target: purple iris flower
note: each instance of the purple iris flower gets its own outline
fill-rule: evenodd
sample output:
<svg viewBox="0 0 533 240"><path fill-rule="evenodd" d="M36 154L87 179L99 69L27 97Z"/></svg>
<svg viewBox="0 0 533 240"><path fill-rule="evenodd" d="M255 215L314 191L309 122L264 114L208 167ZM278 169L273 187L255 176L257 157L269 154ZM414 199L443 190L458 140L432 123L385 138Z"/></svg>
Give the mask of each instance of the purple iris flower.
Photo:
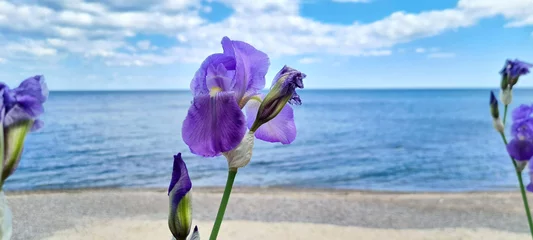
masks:
<svg viewBox="0 0 533 240"><path fill-rule="evenodd" d="M4 151L3 162L4 166L2 174L2 180L7 179L16 169L21 158L24 140L26 135L29 131L35 131L41 128L44 123L37 118L44 112L43 103L47 100L48 94L48 90L43 76L38 75L24 80L17 88L11 89L4 83L0 83L0 94L3 98L0 107L0 120L3 126L3 137Z"/></svg>
<svg viewBox="0 0 533 240"><path fill-rule="evenodd" d="M190 196L189 192L192 188L192 184L188 172L186 165L181 156L181 153L174 156L174 160L172 176L168 190L168 193L170 205L169 221L168 222L170 231L177 240L185 240L190 231L192 220L192 210Z"/></svg>
<svg viewBox="0 0 533 240"><path fill-rule="evenodd" d="M521 61L517 59L513 60L508 59L505 64L503 68L500 72L503 78L502 84L502 88L507 87L503 85L505 85L509 84L512 88L517 82L519 77L523 75L525 75L529 73L529 68L533 68L533 64L528 63Z"/></svg>
<svg viewBox="0 0 533 240"><path fill-rule="evenodd" d="M228 37L224 37L221 42L224 53L215 53L206 58L197 71L191 83L191 87L194 97L192 104L182 125L182 136L184 141L189 147L192 153L206 157L213 157L236 148L244 137L247 126L247 120L241 109L252 99L259 99L258 92L265 87L265 77L270 64L268 56L247 43L240 41L232 41ZM266 141L288 143L295 133L295 127L289 127L290 132L283 132L276 128L268 134L256 134L256 137ZM278 128L288 128L280 125L294 124L292 110L289 106L285 112L272 121ZM248 114L248 122L257 115L257 111L253 114Z"/></svg>
<svg viewBox="0 0 533 240"><path fill-rule="evenodd" d="M529 161L533 156L533 141L529 139L523 139L513 138L507 145L506 147L509 154L514 160L519 161Z"/></svg>
<svg viewBox="0 0 533 240"><path fill-rule="evenodd" d="M11 89L4 83L0 83L0 91L2 91L3 97L3 104L4 110L2 114L2 119L4 128L9 127L23 121L29 120L33 121L31 130L34 131L39 129L43 126L43 122L37 118L44 112L43 103L48 99L48 89L43 76L41 75L37 75L24 80L17 88Z"/></svg>
<svg viewBox="0 0 533 240"><path fill-rule="evenodd" d="M523 104L513 110L512 115L513 123L511 126L511 133L513 137L520 139L528 139L533 140L533 105L527 105Z"/></svg>

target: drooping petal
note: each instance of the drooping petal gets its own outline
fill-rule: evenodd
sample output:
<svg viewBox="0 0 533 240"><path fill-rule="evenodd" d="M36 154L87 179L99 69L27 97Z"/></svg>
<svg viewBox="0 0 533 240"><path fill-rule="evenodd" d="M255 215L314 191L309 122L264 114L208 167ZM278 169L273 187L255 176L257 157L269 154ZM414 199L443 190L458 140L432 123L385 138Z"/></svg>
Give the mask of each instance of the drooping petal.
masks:
<svg viewBox="0 0 533 240"><path fill-rule="evenodd" d="M280 142L283 144L290 144L295 140L296 136L296 128L294 120L294 115L292 107L289 105L285 105L278 115L271 120L261 125L255 132L255 136L259 139L269 142ZM247 104L246 106L247 124L248 128L251 128L256 118L259 107L261 103L256 99L252 98Z"/></svg>
<svg viewBox="0 0 533 240"><path fill-rule="evenodd" d="M258 50L249 44L241 41L231 41L228 37L224 37L221 42L225 54L233 56L236 62L235 73L235 84L233 89L236 93L236 98L239 102L247 91L254 91L256 92L264 88L265 84L265 76L268 70L270 63L268 56L264 53Z"/></svg>
<svg viewBox="0 0 533 240"><path fill-rule="evenodd" d="M200 67L196 72L194 77L191 82L190 86L194 96L207 95L210 90L207 85L206 79L208 72L208 67L215 66L215 68L221 64L228 70L235 70L236 63L235 62L235 58L231 55L224 54L220 53L216 53L209 56L204 60ZM233 79L230 80L233 81L229 84L231 87L235 84Z"/></svg>
<svg viewBox="0 0 533 240"><path fill-rule="evenodd" d="M530 140L522 140L514 138L507 145L507 150L510 156L514 158L517 161L529 161L533 156L533 142Z"/></svg>
<svg viewBox="0 0 533 240"><path fill-rule="evenodd" d="M238 105L233 92L220 92L213 97L205 95L195 97L182 127L182 136L184 141L193 153L199 155L206 157L212 157L235 148L241 141L246 131L244 115Z"/></svg>
<svg viewBox="0 0 533 240"><path fill-rule="evenodd" d="M34 76L23 81L18 88L10 90L5 86L3 96L4 98L5 108L4 127L8 127L19 122L29 120L35 121L44 111L43 103L48 99L48 89L43 76ZM37 130L42 124L38 122L32 129Z"/></svg>
<svg viewBox="0 0 533 240"><path fill-rule="evenodd" d="M6 112L4 119L4 127L8 127L14 125L19 122L32 119L34 118L32 114L27 111L22 107L20 105L16 105Z"/></svg>

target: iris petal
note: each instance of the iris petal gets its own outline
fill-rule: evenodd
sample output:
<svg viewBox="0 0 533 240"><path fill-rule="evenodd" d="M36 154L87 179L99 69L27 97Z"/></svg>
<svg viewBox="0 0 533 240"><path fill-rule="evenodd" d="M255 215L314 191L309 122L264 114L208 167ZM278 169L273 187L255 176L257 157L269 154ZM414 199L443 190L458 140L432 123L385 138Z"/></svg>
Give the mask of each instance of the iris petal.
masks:
<svg viewBox="0 0 533 240"><path fill-rule="evenodd" d="M279 142L283 144L288 144L292 143L295 139L297 133L294 118L293 110L290 105L285 105L278 115L276 117L260 126L255 132L255 136L259 139L269 142ZM252 98L247 104L246 106L247 124L248 128L251 128L256 118L260 103L257 99Z"/></svg>
<svg viewBox="0 0 533 240"><path fill-rule="evenodd" d="M210 90L214 88L218 88L222 91L229 91L232 87L233 82L234 72L228 72L223 63L219 63L217 66L213 65L211 65L207 68L206 83L208 89Z"/></svg>
<svg viewBox="0 0 533 240"><path fill-rule="evenodd" d="M514 158L517 161L526 161L530 160L533 156L533 142L529 140L520 140L515 138L510 141L507 145L507 150L510 156Z"/></svg>
<svg viewBox="0 0 533 240"><path fill-rule="evenodd" d="M194 154L201 155L205 157L212 157L233 149L240 143L246 131L244 115L238 105L233 92L221 92L212 97L208 95L203 95L195 97L182 127L182 136L184 141L189 147Z"/></svg>
<svg viewBox="0 0 533 240"><path fill-rule="evenodd" d="M189 192L192 187L192 184L188 172L186 165L181 156L181 153L176 154L174 157L173 170L171 179L168 190L168 196L172 191L173 195L172 198L173 205L177 206L180 200Z"/></svg>
<svg viewBox="0 0 533 240"><path fill-rule="evenodd" d="M218 54L213 54L207 57L201 65L195 74L194 78L191 82L190 87L192 91L194 96L206 95L209 94L210 89L208 88L206 79L208 72L208 68L211 66L217 66L221 64L228 70L235 70L235 61L234 56L220 53L216 53ZM230 85L233 86L235 81L232 78Z"/></svg>
<svg viewBox="0 0 533 240"><path fill-rule="evenodd" d="M46 101L48 97L49 93L47 86L44 79L44 76L40 75L36 75L38 76L31 77L23 81L18 87L14 89L15 95L20 96L30 96L37 99L40 103L42 103Z"/></svg>
<svg viewBox="0 0 533 240"><path fill-rule="evenodd" d="M249 91L257 92L265 87L265 76L268 70L270 63L268 56L264 53L258 50L249 44L241 41L231 41L228 37L224 37L221 42L225 54L233 56L236 62L235 83L233 90L236 92L236 96L238 100L242 99L245 93Z"/></svg>

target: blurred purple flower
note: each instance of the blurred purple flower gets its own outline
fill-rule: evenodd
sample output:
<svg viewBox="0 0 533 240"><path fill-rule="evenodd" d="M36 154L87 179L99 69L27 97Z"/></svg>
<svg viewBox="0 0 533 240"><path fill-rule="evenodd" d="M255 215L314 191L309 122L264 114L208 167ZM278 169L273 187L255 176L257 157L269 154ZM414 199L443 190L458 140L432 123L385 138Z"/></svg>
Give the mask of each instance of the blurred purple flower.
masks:
<svg viewBox="0 0 533 240"><path fill-rule="evenodd" d="M533 141L528 139L522 139L514 138L508 143L506 147L509 154L514 160L519 161L529 161L533 156Z"/></svg>
<svg viewBox="0 0 533 240"><path fill-rule="evenodd" d="M504 81L501 82L505 83L503 85L509 84L511 87L517 83L519 77L523 75L525 75L529 73L529 68L533 68L533 64L528 63L521 61L517 59L513 60L508 59L505 64L503 68L500 72L502 76Z"/></svg>
<svg viewBox="0 0 533 240"><path fill-rule="evenodd" d="M533 140L533 105L527 105L523 104L513 110L512 115L513 123L511 126L511 133L514 138L523 139L528 139Z"/></svg>
<svg viewBox="0 0 533 240"><path fill-rule="evenodd" d="M224 53L215 53L206 58L192 80L191 87L194 99L182 126L182 136L184 141L189 147L192 153L206 157L213 157L236 148L244 137L247 127L250 128L258 113L253 102L262 102L258 92L264 88L266 74L270 64L268 56L247 43L240 41L232 41L228 37L224 37L221 42ZM287 106L283 113L271 121L272 128L260 130L256 137L265 141L274 142L290 143L296 134L294 124L293 113L291 107ZM285 94L290 94L293 101L300 103L299 96L295 93L294 88L303 86L301 79L284 75L287 72L293 75L297 72L285 67L274 80L273 87L281 76L292 81L283 81ZM241 109L247 105L247 112L248 122ZM290 132L282 131L290 128Z"/></svg>
<svg viewBox="0 0 533 240"><path fill-rule="evenodd" d="M3 104L4 110L1 116L4 128L11 126L22 121L30 120L34 121L31 130L34 131L39 129L43 126L43 122L38 119L38 118L44 111L43 103L48 99L48 89L43 76L38 74L37 76L31 77L25 80L15 89L10 89L5 83L0 83L0 91L2 91L3 99Z"/></svg>
<svg viewBox="0 0 533 240"><path fill-rule="evenodd" d="M192 185L185 162L183 160L179 152L174 158L173 170L168 192L170 207L169 219L168 222L170 230L175 238L178 240L186 239L190 231L192 220L192 209L189 195L188 194L192 187Z"/></svg>
<svg viewBox="0 0 533 240"><path fill-rule="evenodd" d="M38 130L44 125L38 118L44 111L43 103L47 100L48 94L48 90L43 76L37 75L24 80L17 88L11 89L4 83L0 83L0 96L3 96L0 106L0 119L3 127L2 131L4 149L2 162L4 166L1 176L2 180L7 179L16 169L20 161L24 145L25 138L28 132Z"/></svg>

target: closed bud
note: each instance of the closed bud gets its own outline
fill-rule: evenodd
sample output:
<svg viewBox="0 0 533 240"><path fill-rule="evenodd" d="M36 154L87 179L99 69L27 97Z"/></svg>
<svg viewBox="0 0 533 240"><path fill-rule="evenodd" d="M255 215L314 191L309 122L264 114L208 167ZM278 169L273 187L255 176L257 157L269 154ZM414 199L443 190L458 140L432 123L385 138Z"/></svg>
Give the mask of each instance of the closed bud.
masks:
<svg viewBox="0 0 533 240"><path fill-rule="evenodd" d="M235 148L230 151L223 153L226 158L228 162L229 169L237 169L246 166L250 161L252 156L255 136L253 131L249 131L244 137L239 145Z"/></svg>
<svg viewBox="0 0 533 240"><path fill-rule="evenodd" d="M498 102L493 92L494 91L491 91L490 100L490 107L491 115L494 119L499 118L499 115Z"/></svg>
<svg viewBox="0 0 533 240"><path fill-rule="evenodd" d="M509 85L506 75L504 75L503 74L502 79L500 83L500 87L502 91L503 90L509 88Z"/></svg>
<svg viewBox="0 0 533 240"><path fill-rule="evenodd" d="M496 130L500 133L504 133L504 126L502 122L499 118L494 118L493 121L493 125Z"/></svg>
<svg viewBox="0 0 533 240"><path fill-rule="evenodd" d="M14 172L18 165L23 151L24 141L27 134L33 126L33 120L26 120L17 123L8 127L4 128L4 166L2 174L2 181L4 181Z"/></svg>
<svg viewBox="0 0 533 240"><path fill-rule="evenodd" d="M305 74L295 69L286 66L285 65L275 77L271 88L269 92L263 100L259 108L256 119L250 130L255 131L263 124L276 117L283 108L288 102L292 104L301 104L301 100L299 96L296 92L296 88L303 88L303 80L306 76Z"/></svg>
<svg viewBox="0 0 533 240"><path fill-rule="evenodd" d="M192 222L192 206L190 190L191 190L192 186L185 163L181 157L181 153L177 153L179 154L174 156L174 163L171 181L168 190L170 209L168 222L170 230L176 240L185 240L189 234Z"/></svg>
<svg viewBox="0 0 533 240"><path fill-rule="evenodd" d="M508 87L508 88L500 90L500 98L501 100L504 105L509 105L512 101L512 89Z"/></svg>

